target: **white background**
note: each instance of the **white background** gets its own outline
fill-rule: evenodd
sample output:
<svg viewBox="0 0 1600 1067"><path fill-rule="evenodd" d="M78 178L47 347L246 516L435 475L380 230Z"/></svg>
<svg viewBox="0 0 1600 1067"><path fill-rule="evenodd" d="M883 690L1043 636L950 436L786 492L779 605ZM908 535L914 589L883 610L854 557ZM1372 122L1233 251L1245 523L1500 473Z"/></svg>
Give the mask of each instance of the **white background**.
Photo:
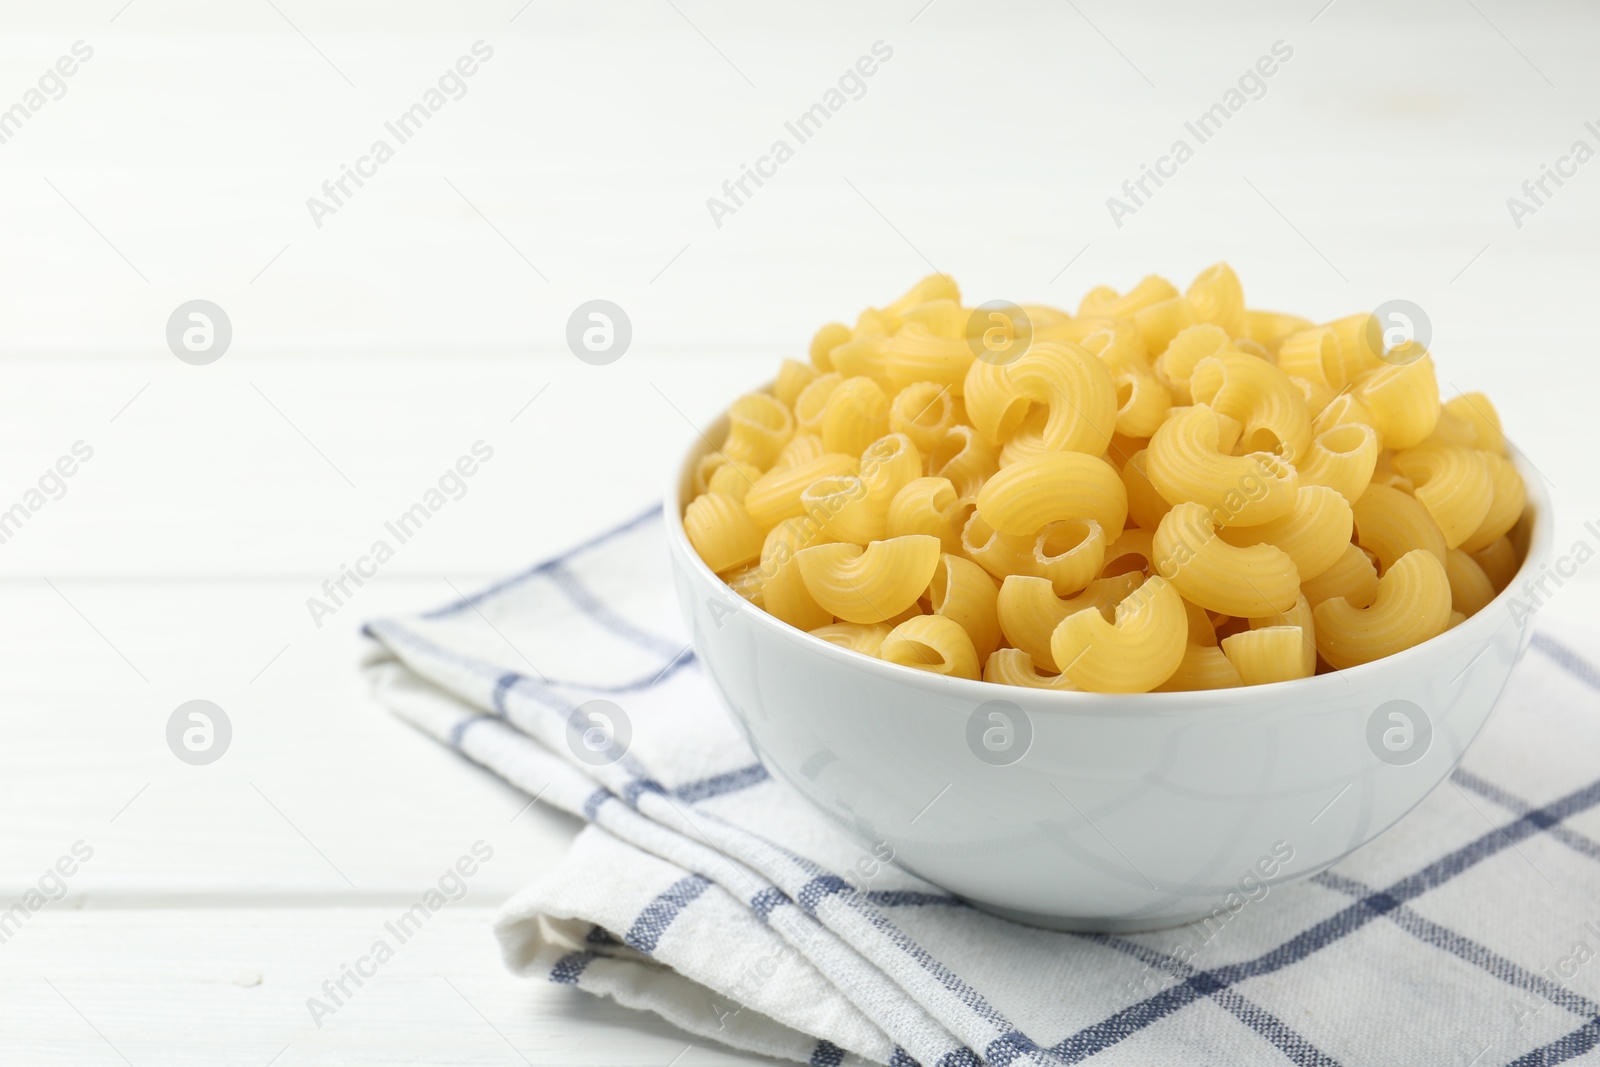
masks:
<svg viewBox="0 0 1600 1067"><path fill-rule="evenodd" d="M709 1064L738 1060L612 1005L503 974L487 925L497 903L559 857L575 828L405 728L367 698L357 671L362 619L439 604L642 510L699 424L806 344L817 325L887 300L935 267L958 278L967 297L1075 305L1088 287L1162 273L1180 284L1218 258L1237 268L1251 304L1327 319L1405 297L1428 311L1443 389L1488 391L1514 442L1552 485L1564 547L1600 516L1593 429L1600 161L1588 163L1518 228L1505 201L1600 123L1595 14L1580 5L1476 0L1207 5L981 4L973 0L758 5L689 0L605 4L99 0L0 8L0 109L82 39L94 57L0 149L0 510L81 439L95 455L1 550L0 910L80 838L95 849L69 890L0 948L0 1061L35 1063L335 1064L347 1062ZM463 901L444 912L334 1019L314 1028L304 1002L478 838L497 849ZM305 602L480 439L495 457L349 604L316 628ZM1149 203L1117 228L1105 202L1281 39L1294 55ZM426 127L319 229L305 204L480 39L495 53ZM894 58L746 204L716 227L705 204L880 39ZM209 768L180 764L163 739L171 710L194 697L217 701L233 720L232 748ZM635 339L620 362L593 368L565 348L567 315L595 296L625 307ZM219 363L190 367L166 348L167 316L194 297L223 306L235 338ZM1541 619L1588 617L1600 596L1593 567L1551 597Z"/></svg>

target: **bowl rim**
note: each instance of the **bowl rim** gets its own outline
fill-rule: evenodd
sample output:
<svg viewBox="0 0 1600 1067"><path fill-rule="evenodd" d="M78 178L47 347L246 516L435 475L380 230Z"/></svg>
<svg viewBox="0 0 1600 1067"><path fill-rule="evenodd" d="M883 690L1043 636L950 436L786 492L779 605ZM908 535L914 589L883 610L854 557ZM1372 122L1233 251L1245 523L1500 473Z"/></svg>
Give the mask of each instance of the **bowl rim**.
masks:
<svg viewBox="0 0 1600 1067"><path fill-rule="evenodd" d="M1551 498L1540 474L1507 439L1509 458L1522 477L1527 493L1524 516L1531 517L1526 555L1509 583L1485 606L1458 625L1418 645L1368 663L1305 678L1224 689L1134 693L1109 693L1035 688L941 675L886 661L829 642L778 619L734 592L701 558L688 539L682 522L687 488L693 485L694 467L704 455L719 451L713 442L727 426L725 411L704 429L698 429L687 452L671 471L662 506L670 552L702 582L725 592L730 611L778 637L849 668L881 674L887 679L941 690L945 695L964 696L979 703L1006 698L1026 701L1036 711L1080 712L1103 711L1109 703L1120 715L1136 711L1191 710L1196 701L1234 706L1324 696L1339 692L1333 686L1380 682L1381 678L1448 657L1451 653L1487 643L1504 618L1496 622L1491 616L1502 616L1519 580L1537 567L1547 567L1554 536Z"/></svg>

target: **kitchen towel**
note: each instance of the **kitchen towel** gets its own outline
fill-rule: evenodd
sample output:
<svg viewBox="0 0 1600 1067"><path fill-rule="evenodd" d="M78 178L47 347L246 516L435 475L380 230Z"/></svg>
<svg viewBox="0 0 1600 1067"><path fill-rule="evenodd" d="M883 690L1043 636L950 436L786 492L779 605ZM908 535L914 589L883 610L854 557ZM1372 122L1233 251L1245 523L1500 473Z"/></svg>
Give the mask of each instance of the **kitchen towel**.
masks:
<svg viewBox="0 0 1600 1067"><path fill-rule="evenodd" d="M1161 932L1117 936L1046 932L989 916L895 866L893 841L857 843L765 770L714 695L685 639L671 586L659 509L473 596L422 615L370 622L368 672L379 699L405 720L538 799L587 820L566 857L508 902L495 928L511 969L660 1014L694 1036L804 1064L1328 1064L1546 1064L1600 1061L1600 682L1592 641L1579 634L1541 629L1464 767L1394 828L1332 869L1295 884L1253 888L1226 917Z"/></svg>

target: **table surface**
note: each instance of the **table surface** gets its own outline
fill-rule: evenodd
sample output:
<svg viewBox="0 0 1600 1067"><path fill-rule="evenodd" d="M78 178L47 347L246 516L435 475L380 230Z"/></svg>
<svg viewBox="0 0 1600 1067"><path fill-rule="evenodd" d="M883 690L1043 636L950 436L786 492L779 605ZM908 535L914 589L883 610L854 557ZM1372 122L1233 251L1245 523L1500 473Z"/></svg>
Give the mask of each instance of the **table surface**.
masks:
<svg viewBox="0 0 1600 1067"><path fill-rule="evenodd" d="M656 499L670 460L702 421L804 346L816 325L886 299L935 268L957 276L969 297L1074 305L1085 289L1158 271L1181 282L1220 257L1237 267L1252 303L1329 318L1404 297L1427 310L1444 390L1490 392L1516 444L1553 487L1562 545L1598 536L1600 478L1591 457L1599 168L1574 161L1574 141L1596 146L1594 15L1573 5L1305 3L1127 11L1102 2L985 8L966 0L815 4L781 12L703 0L579 3L341 4L88 0L0 13L0 110L20 100L29 114L0 146L7 239L0 251L0 511L19 501L76 442L93 452L0 548L7 743L0 747L0 910L18 900L78 841L94 854L0 949L0 1060L33 1064L713 1064L747 1059L687 1039L659 1020L503 971L488 925L500 901L559 859L577 828L401 725L368 697L358 670L362 619L434 605L548 554ZM333 1018L315 1027L305 1003L477 839L496 849L469 889ZM314 621L306 604L478 440L495 450L466 489L332 616ZM1293 55L1118 226L1107 206L1278 42ZM815 135L719 220L707 206L878 42L892 53ZM307 206L481 40L493 54L446 88L423 127L319 219ZM566 350L567 315L593 297L627 309L634 341L617 363L591 367ZM164 339L172 309L198 297L224 307L234 334L224 358L203 367L178 361ZM224 707L234 736L219 762L190 767L167 750L167 718L191 698ZM1600 592L1595 568L1580 568L1541 608L1549 619L1592 617ZM81 40L92 56L30 104L27 91ZM1521 187L1547 164L1569 175L1533 201Z"/></svg>

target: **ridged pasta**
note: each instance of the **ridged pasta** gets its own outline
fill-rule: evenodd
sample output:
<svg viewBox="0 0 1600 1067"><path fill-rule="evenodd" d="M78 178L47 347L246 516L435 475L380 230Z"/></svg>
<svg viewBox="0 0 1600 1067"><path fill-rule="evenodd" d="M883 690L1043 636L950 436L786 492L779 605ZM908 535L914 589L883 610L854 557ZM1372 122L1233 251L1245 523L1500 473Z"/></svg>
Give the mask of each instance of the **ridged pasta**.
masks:
<svg viewBox="0 0 1600 1067"><path fill-rule="evenodd" d="M762 470L769 468L795 431L795 423L789 408L772 396L764 393L753 393L737 399L729 410L729 428L722 450L731 460L747 462Z"/></svg>
<svg viewBox="0 0 1600 1067"><path fill-rule="evenodd" d="M943 552L959 552L961 548L961 533L969 515L975 508L975 502L959 497L951 481L941 477L921 477L908 482L893 498L886 517L886 533L890 538L911 534L924 534L939 537Z"/></svg>
<svg viewBox="0 0 1600 1067"><path fill-rule="evenodd" d="M1048 413L1042 431L1044 449L1104 454L1115 430L1117 411L1116 386L1105 364L1078 345L1060 342L1035 342L1026 353L1007 367L1010 381L1018 391L1046 409Z"/></svg>
<svg viewBox="0 0 1600 1067"><path fill-rule="evenodd" d="M1115 421L1116 432L1131 437L1147 438L1155 432L1170 413L1173 398L1170 390L1150 368L1141 362L1115 370L1113 380L1118 406Z"/></svg>
<svg viewBox="0 0 1600 1067"><path fill-rule="evenodd" d="M1230 340L1226 332L1215 325L1194 325L1177 334L1155 359L1154 369L1170 390L1175 403L1186 404L1194 403L1190 388L1190 380L1195 368L1202 360L1219 354L1228 348Z"/></svg>
<svg viewBox="0 0 1600 1067"><path fill-rule="evenodd" d="M699 496L689 504L684 517L684 527L691 544L707 565L720 574L743 566L759 558L762 545L762 532L739 501L721 493L709 492Z"/></svg>
<svg viewBox="0 0 1600 1067"><path fill-rule="evenodd" d="M794 404L793 413L798 432L821 436L823 420L831 394L843 380L843 376L831 370L820 374L801 391Z"/></svg>
<svg viewBox="0 0 1600 1067"><path fill-rule="evenodd" d="M1505 535L1522 515L1526 504L1526 486L1521 476L1508 460L1497 454L1486 450L1478 450L1478 454L1487 466L1492 484L1491 504L1479 526L1460 543L1459 547L1470 553L1480 551Z"/></svg>
<svg viewBox="0 0 1600 1067"><path fill-rule="evenodd" d="M888 343L886 353L886 369L889 383L897 390L917 382L931 382L948 388L956 395L960 396L970 366L976 361L974 352L963 336L949 337L938 335L921 323L909 322Z"/></svg>
<svg viewBox="0 0 1600 1067"><path fill-rule="evenodd" d="M876 658L885 639L893 628L885 623L863 624L845 622L828 624L807 631L830 643Z"/></svg>
<svg viewBox="0 0 1600 1067"><path fill-rule="evenodd" d="M1445 537L1425 507L1410 495L1389 486L1372 483L1352 508L1358 544L1373 553L1378 558L1381 574L1406 553L1419 548L1429 551L1443 565L1447 547Z"/></svg>
<svg viewBox="0 0 1600 1067"><path fill-rule="evenodd" d="M1468 616L1473 615L1487 605L1496 595L1495 586L1482 567L1473 557L1458 549L1453 548L1447 554L1445 568L1451 592L1452 609Z"/></svg>
<svg viewBox="0 0 1600 1067"><path fill-rule="evenodd" d="M1186 645L1178 666L1167 680L1151 690L1157 692L1219 689L1238 687L1245 684L1234 666L1220 647L1191 644Z"/></svg>
<svg viewBox="0 0 1600 1067"><path fill-rule="evenodd" d="M766 530L784 519L806 514L801 498L802 493L814 483L826 478L855 474L860 464L854 456L831 452L789 467L767 471L745 494L743 504L752 519Z"/></svg>
<svg viewBox="0 0 1600 1067"><path fill-rule="evenodd" d="M791 411L804 388L813 382L819 373L814 365L786 358L782 362L773 386L773 395L782 404Z"/></svg>
<svg viewBox="0 0 1600 1067"><path fill-rule="evenodd" d="M1263 346L1276 357L1279 366L1291 374L1297 373L1284 366L1282 355L1282 343L1295 333L1312 328L1311 321L1299 316L1285 313L1253 309L1248 309L1245 314L1245 334L1247 338Z"/></svg>
<svg viewBox="0 0 1600 1067"><path fill-rule="evenodd" d="M1159 575L1148 578L1116 606L1114 622L1108 622L1099 611L1089 607L1066 617L1052 633L1051 652L1062 673L1078 688L1099 692L1147 692L1163 682L1176 670L1183 657L1186 644L1187 625L1181 598L1172 585Z"/></svg>
<svg viewBox="0 0 1600 1067"><path fill-rule="evenodd" d="M1409 480L1413 487L1412 495L1426 508L1443 534L1448 547L1457 547L1476 531L1487 515L1493 499L1493 483L1487 462L1477 450L1446 445L1425 443L1396 452L1391 461L1394 469Z"/></svg>
<svg viewBox="0 0 1600 1067"><path fill-rule="evenodd" d="M1517 550L1506 536L1502 536L1487 546L1471 554L1473 559L1483 570L1497 593L1509 586L1521 563Z"/></svg>
<svg viewBox="0 0 1600 1067"><path fill-rule="evenodd" d="M1419 444L1431 434L1437 421L1441 407L1432 359L1425 352L1418 360L1401 365L1388 365L1365 373L1354 379L1353 395L1372 415L1385 447L1399 450Z"/></svg>
<svg viewBox="0 0 1600 1067"><path fill-rule="evenodd" d="M957 623L966 631L979 662L984 663L1000 644L1001 634L997 610L998 588L990 575L972 561L950 553L940 555L928 589L929 601L933 614L946 617Z"/></svg>
<svg viewBox="0 0 1600 1067"><path fill-rule="evenodd" d="M1058 672L1049 643L1056 627L1071 614L1090 607L1099 610L1108 622L1113 620L1115 606L1143 582L1144 575L1137 572L1091 582L1083 592L1071 597L1060 597L1048 579L1018 574L1007 575L1000 586L996 602L998 624L1006 640L1013 646L1026 652L1033 663L1048 671Z"/></svg>
<svg viewBox="0 0 1600 1067"><path fill-rule="evenodd" d="M1280 369L1261 359L1230 350L1199 361L1190 377L1190 390L1193 400L1239 422L1244 430L1237 448L1247 452L1270 452L1296 464L1304 457L1311 438L1310 418L1301 392Z"/></svg>
<svg viewBox="0 0 1600 1067"><path fill-rule="evenodd" d="M1369 425L1358 423L1343 423L1318 433L1311 443L1304 461L1297 464L1300 484L1326 486L1337 491L1352 505L1358 500L1371 480L1380 450L1377 432Z"/></svg>
<svg viewBox="0 0 1600 1067"><path fill-rule="evenodd" d="M1197 501L1215 514L1220 523L1233 526L1255 525L1281 517L1292 508L1299 477L1293 467L1267 452L1235 457L1222 451L1223 418L1206 405L1198 404L1174 413L1151 439L1144 465L1151 483L1170 503Z"/></svg>
<svg viewBox="0 0 1600 1067"><path fill-rule="evenodd" d="M1228 527L1219 531L1219 536L1230 544L1240 547L1263 543L1275 545L1292 559L1302 582L1320 575L1339 560L1350 540L1353 530L1353 512L1350 504L1335 490L1323 486L1303 485L1297 490L1294 506L1288 514L1266 523L1248 527Z"/></svg>
<svg viewBox="0 0 1600 1067"><path fill-rule="evenodd" d="M1064 519L1081 518L1094 519L1109 538L1119 536L1125 523L1128 509L1126 489L1116 469L1103 459L1078 452L1046 452L1005 466L986 481L976 496L978 511L991 526L1004 533L1023 534L1039 532L1046 524Z"/></svg>
<svg viewBox="0 0 1600 1067"><path fill-rule="evenodd" d="M939 539L924 535L911 535L872 542L865 547L846 543L811 546L797 554L803 582L817 603L841 620L860 623L883 622L913 606L927 589L940 556Z"/></svg>
<svg viewBox="0 0 1600 1067"><path fill-rule="evenodd" d="M759 568L762 575L764 608L771 614L798 629L813 630L833 621L833 614L820 606L806 588L795 557L801 550L819 544L830 543L831 539L810 517L785 519L769 530L762 547Z"/></svg>
<svg viewBox="0 0 1600 1067"><path fill-rule="evenodd" d="M1148 450L1141 450L1134 453L1122 467L1120 473L1127 497L1129 518L1140 527L1153 531L1172 506L1148 478Z"/></svg>
<svg viewBox="0 0 1600 1067"><path fill-rule="evenodd" d="M960 422L961 409L949 387L929 382L917 382L906 386L896 393L889 410L889 424L891 432L905 434L916 446L920 453L926 455L944 438L952 427Z"/></svg>
<svg viewBox="0 0 1600 1067"><path fill-rule="evenodd" d="M975 495L984 483L998 469L998 458L994 449L982 441L974 429L965 425L954 425L927 455L926 473L931 476L947 478L954 486L962 497Z"/></svg>
<svg viewBox="0 0 1600 1067"><path fill-rule="evenodd" d="M880 658L886 661L942 675L977 680L980 673L979 660L967 631L952 619L937 615L924 615L909 619L896 626L884 639L878 653Z"/></svg>
<svg viewBox="0 0 1600 1067"><path fill-rule="evenodd" d="M823 325L813 337L808 350L809 357L814 367L821 373L825 374L833 371L830 355L834 348L850 340L853 335L850 328L842 323L833 322Z"/></svg>
<svg viewBox="0 0 1600 1067"><path fill-rule="evenodd" d="M1367 552L1354 543L1349 543L1343 550L1338 560L1320 574L1302 583L1302 594L1313 607L1331 598L1342 597L1357 607L1366 607L1376 598L1378 587L1378 572Z"/></svg>
<svg viewBox="0 0 1600 1067"><path fill-rule="evenodd" d="M1081 299L1078 311L1078 317L1126 317L1143 308L1179 297L1179 292L1168 280L1153 274L1145 277L1125 294L1119 295L1113 287L1101 286L1092 290Z"/></svg>
<svg viewBox="0 0 1600 1067"><path fill-rule="evenodd" d="M1199 503L1188 502L1174 506L1156 531L1153 542L1158 574L1172 583L1183 598L1210 610L1234 616L1262 615L1291 608L1299 594L1300 579L1291 556L1271 543L1237 547L1216 536L1212 513Z"/></svg>
<svg viewBox="0 0 1600 1067"><path fill-rule="evenodd" d="M1042 673L1028 654L1018 648L1001 648L990 655L985 664L982 677L984 681L999 684L1021 686L1031 688L1076 691L1070 680L1059 674Z"/></svg>
<svg viewBox="0 0 1600 1067"><path fill-rule="evenodd" d="M1012 383L1009 365L976 359L968 369L963 385L963 403L971 424L989 445L997 447L1013 435L1034 404L1033 400L1022 392Z"/></svg>
<svg viewBox="0 0 1600 1067"><path fill-rule="evenodd" d="M869 377L859 376L843 379L829 395L821 424L821 436L828 451L857 455L874 441L888 433L888 399L881 387Z"/></svg>
<svg viewBox="0 0 1600 1067"><path fill-rule="evenodd" d="M769 471L785 470L816 459L825 454L826 450L819 435L806 433L796 433L780 452Z"/></svg>
<svg viewBox="0 0 1600 1067"><path fill-rule="evenodd" d="M1319 651L1331 666L1337 669L1355 666L1405 650L1444 632L1451 614L1451 591L1444 565L1432 552L1414 548L1394 563L1380 579L1377 597L1368 608L1357 608L1339 597L1324 601L1314 609Z"/></svg>

